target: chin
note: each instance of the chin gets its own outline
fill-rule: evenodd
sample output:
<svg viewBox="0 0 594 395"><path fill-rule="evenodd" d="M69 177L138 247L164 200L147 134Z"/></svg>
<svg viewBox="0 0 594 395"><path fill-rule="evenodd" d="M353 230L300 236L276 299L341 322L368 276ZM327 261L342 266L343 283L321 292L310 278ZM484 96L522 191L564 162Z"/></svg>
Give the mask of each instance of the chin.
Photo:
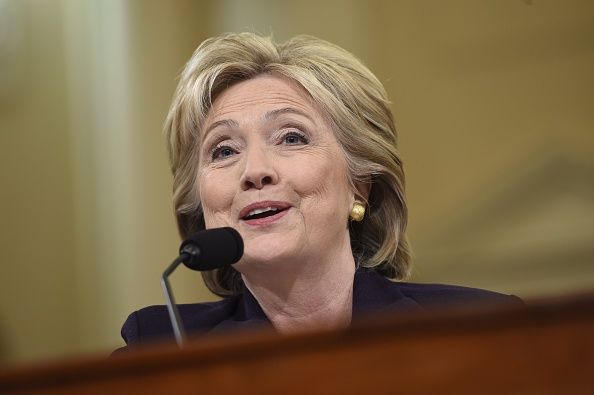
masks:
<svg viewBox="0 0 594 395"><path fill-rule="evenodd" d="M240 263L241 268L256 265L264 265L277 264L290 261L296 256L299 255L297 237L291 237L288 235L278 236L280 235L269 234L271 235L263 235L254 239L248 240L244 240L245 244L244 251L244 256Z"/></svg>
<svg viewBox="0 0 594 395"><path fill-rule="evenodd" d="M258 246L254 248L248 248L245 253L246 259L255 263L268 264L281 261L285 261L289 260L297 255L294 250L285 246L280 246L276 248L270 245L265 246Z"/></svg>

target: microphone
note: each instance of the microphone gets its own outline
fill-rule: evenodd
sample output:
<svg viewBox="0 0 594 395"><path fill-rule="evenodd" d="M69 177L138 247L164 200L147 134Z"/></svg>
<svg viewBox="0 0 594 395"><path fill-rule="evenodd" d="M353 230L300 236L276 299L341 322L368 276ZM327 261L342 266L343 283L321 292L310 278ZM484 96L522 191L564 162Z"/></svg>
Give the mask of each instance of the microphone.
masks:
<svg viewBox="0 0 594 395"><path fill-rule="evenodd" d="M183 260L184 265L190 269L199 271L215 269L236 263L243 256L243 241L240 235L235 229L228 227L207 230L196 233L187 238L180 246L180 256L187 254L188 258Z"/></svg>
<svg viewBox="0 0 594 395"><path fill-rule="evenodd" d="M168 279L175 269L182 263L190 269L199 271L210 270L227 266L236 263L243 256L243 241L240 235L235 229L227 227L201 231L191 235L187 239L183 241L180 247L180 255L166 268L161 277L161 282L171 323L176 341L181 349L185 341L185 333Z"/></svg>

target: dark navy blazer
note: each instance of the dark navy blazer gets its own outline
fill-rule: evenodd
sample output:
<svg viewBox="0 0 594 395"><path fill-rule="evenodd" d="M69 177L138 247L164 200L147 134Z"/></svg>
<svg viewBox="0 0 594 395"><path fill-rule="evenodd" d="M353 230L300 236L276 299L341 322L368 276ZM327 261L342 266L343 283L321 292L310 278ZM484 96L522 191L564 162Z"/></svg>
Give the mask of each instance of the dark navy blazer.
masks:
<svg viewBox="0 0 594 395"><path fill-rule="evenodd" d="M445 305L496 303L501 304L515 304L522 303L518 297L477 289L457 286L430 284L417 284L391 281L371 271L357 270L354 279L352 320L357 321L368 312L388 311L396 313L419 311L430 311ZM271 326L270 322L252 294L244 286L244 292L239 295L226 298L216 302L193 304L179 304L179 312L186 332L190 335L217 333L259 326ZM151 306L132 313L124 323L121 333L128 346L160 340L174 337L166 306Z"/></svg>

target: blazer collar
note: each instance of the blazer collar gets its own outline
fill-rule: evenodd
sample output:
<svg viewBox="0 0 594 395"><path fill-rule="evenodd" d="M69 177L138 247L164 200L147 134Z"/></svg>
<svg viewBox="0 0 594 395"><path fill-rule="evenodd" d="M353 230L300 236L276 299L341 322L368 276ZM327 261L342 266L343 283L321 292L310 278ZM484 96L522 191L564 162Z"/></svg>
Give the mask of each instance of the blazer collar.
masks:
<svg viewBox="0 0 594 395"><path fill-rule="evenodd" d="M353 301L352 320L356 321L364 318L367 314L382 311L389 311L395 313L405 313L415 311L421 311L425 309L414 300L403 293L398 282L392 281L380 275L373 271L364 269L358 269L355 274L353 289Z"/></svg>
<svg viewBox="0 0 594 395"><path fill-rule="evenodd" d="M415 311L424 310L417 302L402 293L397 282L391 281L372 271L359 268L355 273L353 287L353 300L352 321L362 320L367 314L382 311L399 312L403 313ZM268 319L257 301L248 289L244 285L243 294L233 297L237 298L234 312L229 318L221 322L212 328L208 333L216 333L255 327L263 327L272 328L272 324Z"/></svg>

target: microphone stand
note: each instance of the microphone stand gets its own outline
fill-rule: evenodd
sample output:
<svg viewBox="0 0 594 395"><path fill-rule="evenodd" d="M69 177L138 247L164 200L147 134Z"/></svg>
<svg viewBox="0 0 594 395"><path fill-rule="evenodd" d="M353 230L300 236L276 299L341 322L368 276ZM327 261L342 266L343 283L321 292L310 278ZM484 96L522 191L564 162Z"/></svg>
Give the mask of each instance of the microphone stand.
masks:
<svg viewBox="0 0 594 395"><path fill-rule="evenodd" d="M185 342L186 335L183 327L177 306L175 303L173 294L171 290L168 278L171 273L179 266L179 264L190 258L190 254L186 253L182 253L179 257L174 260L166 269L161 276L161 283L163 290L171 323L172 323L175 339L179 347L182 348Z"/></svg>
<svg viewBox="0 0 594 395"><path fill-rule="evenodd" d="M243 242L239 233L232 228L220 228L196 233L182 243L179 256L166 268L161 277L161 283L175 339L179 347L182 349L186 340L186 336L180 316L169 282L168 278L181 263L185 263L188 268L199 271L208 270L232 264L238 261L241 257L243 253ZM210 266L205 262L200 262L200 257L208 258L212 261ZM212 253L213 248L221 250L226 253L216 255ZM212 265L213 261L218 264ZM200 249L204 247L204 252Z"/></svg>

